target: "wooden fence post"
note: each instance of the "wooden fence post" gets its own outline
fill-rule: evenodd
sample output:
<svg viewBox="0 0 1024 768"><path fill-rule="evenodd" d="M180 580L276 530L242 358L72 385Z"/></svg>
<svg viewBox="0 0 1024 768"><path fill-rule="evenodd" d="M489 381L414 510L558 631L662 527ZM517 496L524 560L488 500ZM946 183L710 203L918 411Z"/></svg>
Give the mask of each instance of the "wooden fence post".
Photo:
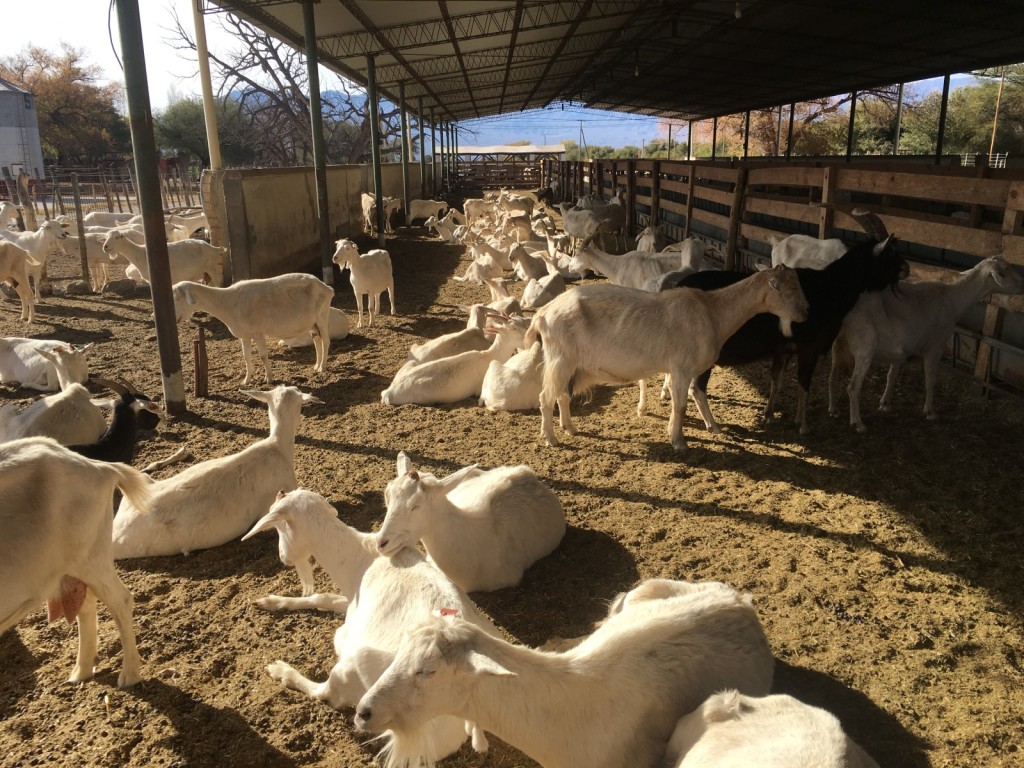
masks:
<svg viewBox="0 0 1024 768"><path fill-rule="evenodd" d="M627 223L627 235L632 240L635 236L636 209L635 178L635 160L629 159L627 162L627 207L628 214Z"/></svg>
<svg viewBox="0 0 1024 768"><path fill-rule="evenodd" d="M690 237L692 233L692 229L691 225L692 219L694 194L695 190L695 183L696 167L695 163L689 163L687 167L688 169L688 178L686 208L684 234L684 239Z"/></svg>
<svg viewBox="0 0 1024 768"><path fill-rule="evenodd" d="M90 276L87 257L87 249L84 226L79 183L78 174L73 172L71 176L72 191L76 217L81 262L82 278L87 284L91 284Z"/></svg>
<svg viewBox="0 0 1024 768"><path fill-rule="evenodd" d="M27 172L21 171L18 175L16 186L18 194L18 199L22 208L22 214L24 221L24 226L26 231L35 231L38 226L36 219L34 205L29 192L29 176Z"/></svg>
<svg viewBox="0 0 1024 768"><path fill-rule="evenodd" d="M829 239L833 223L832 199L835 192L836 175L830 166L823 167L822 188L822 195L821 206L819 210L819 226L818 239Z"/></svg>
<svg viewBox="0 0 1024 768"><path fill-rule="evenodd" d="M734 270L736 265L736 258L738 234L742 220L747 174L747 167L743 166L738 170L734 188L730 214L730 220L727 238L724 266L725 270Z"/></svg>
<svg viewBox="0 0 1024 768"><path fill-rule="evenodd" d="M651 201L650 205L651 209L649 225L653 227L657 227L660 214L660 181L661 165L659 160L652 160L651 183Z"/></svg>

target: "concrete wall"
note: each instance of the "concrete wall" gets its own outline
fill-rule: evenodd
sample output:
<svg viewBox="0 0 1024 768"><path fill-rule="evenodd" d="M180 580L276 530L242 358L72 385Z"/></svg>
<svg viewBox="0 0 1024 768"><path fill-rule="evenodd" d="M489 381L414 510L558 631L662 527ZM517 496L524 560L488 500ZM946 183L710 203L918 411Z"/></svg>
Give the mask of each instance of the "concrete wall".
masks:
<svg viewBox="0 0 1024 768"><path fill-rule="evenodd" d="M230 264L225 266L225 277L231 280L267 277L287 272L304 270L319 262L319 229L316 213L317 200L313 168L286 168L282 169L240 169L204 173L202 186L205 207L211 224L211 238L216 245L228 245ZM372 191L372 169L368 166L345 165L327 167L329 218L333 239L362 234L360 193ZM402 164L387 164L382 167L383 194L402 197ZM420 184L418 164L410 164L410 195L417 198Z"/></svg>

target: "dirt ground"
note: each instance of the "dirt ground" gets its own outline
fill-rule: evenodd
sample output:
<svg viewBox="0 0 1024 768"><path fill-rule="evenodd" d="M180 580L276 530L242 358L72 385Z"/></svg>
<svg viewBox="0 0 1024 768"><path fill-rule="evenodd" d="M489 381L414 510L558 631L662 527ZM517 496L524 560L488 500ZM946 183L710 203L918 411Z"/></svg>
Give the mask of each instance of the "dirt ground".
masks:
<svg viewBox="0 0 1024 768"><path fill-rule="evenodd" d="M989 400L945 367L938 392L939 421L927 423L920 414L924 390L919 368L908 367L892 414L864 411L870 432L861 436L824 412L825 360L812 395L812 434L801 438L791 420L795 397L789 382L778 421L764 428L757 422L768 379L763 365L713 375L710 403L726 434L716 437L699 430L692 407L685 428L689 450L675 453L666 441L667 406L657 401L643 419L635 417L636 387L599 388L590 403L573 403L579 434L555 450L541 446L537 412L491 414L470 401L443 407L383 406L378 398L413 343L463 326L459 304L485 299L483 288L449 281L468 264L459 248L428 241L418 229L388 244L395 264L398 315L355 331L332 345L327 374L313 374L313 349L272 352L275 378L312 392L326 404L308 407L298 431L295 466L300 485L326 495L347 523L368 531L384 517L382 492L401 449L418 465L442 475L465 465L529 464L558 493L571 524L559 549L531 569L519 587L472 597L513 639L533 645L586 632L615 594L648 577L725 581L751 594L777 658L775 689L831 710L882 766L1018 766L1024 764L1024 571L1019 460L1024 409L1010 398ZM351 709L339 712L278 685L263 670L274 659L285 659L312 678L324 679L333 662L332 635L340 619L330 614L271 614L252 603L266 593L299 594L297 576L277 560L276 536L264 535L185 556L126 561L119 570L132 594L145 682L125 691L115 688L121 653L116 631L101 605L100 663L95 681L65 683L73 664L77 631L63 623L47 626L42 609L0 637L0 764L7 766L349 766L372 763L375 747L353 729ZM149 298L49 297L38 308L36 325L25 331L15 301L0 302L0 333L96 342L91 369L104 376L127 375L147 393L162 395ZM189 411L140 444L137 467L187 445L196 460L236 451L267 434L265 406L241 396L242 360L238 344L217 320L199 319L211 331L209 399L191 398L193 324L180 326ZM448 766L533 766L533 762L494 738L490 753L477 756L466 745ZM340 277L334 306L355 311L346 275ZM74 259L50 267L58 287L77 272ZM0 384L0 402L27 401L34 393ZM876 370L865 387L865 402L879 397L884 379Z"/></svg>

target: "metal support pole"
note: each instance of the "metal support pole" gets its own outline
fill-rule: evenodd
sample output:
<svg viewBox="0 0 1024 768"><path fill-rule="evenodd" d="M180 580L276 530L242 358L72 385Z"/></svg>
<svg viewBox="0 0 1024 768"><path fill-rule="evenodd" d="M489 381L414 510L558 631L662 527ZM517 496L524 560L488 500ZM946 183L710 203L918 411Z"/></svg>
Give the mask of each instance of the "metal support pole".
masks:
<svg viewBox="0 0 1024 768"><path fill-rule="evenodd" d="M715 160L717 157L717 139L718 119L716 116L713 120L712 147L711 160Z"/></svg>
<svg viewBox="0 0 1024 768"><path fill-rule="evenodd" d="M855 90L851 93L850 112L846 151L846 160L848 163L851 158L853 146L857 96L857 91Z"/></svg>
<svg viewBox="0 0 1024 768"><path fill-rule="evenodd" d="M438 159L437 154L437 135L438 127L435 118L434 110L432 108L430 117L431 135L431 165L430 178L432 194L432 198L437 195L439 190L437 180Z"/></svg>
<svg viewBox="0 0 1024 768"><path fill-rule="evenodd" d="M694 122L692 119L688 121L687 158L686 156L687 161L693 160L693 149L694 145L693 138L693 124Z"/></svg>
<svg viewBox="0 0 1024 768"><path fill-rule="evenodd" d="M935 164L939 164L941 161L946 123L950 85L950 74L944 76L939 118L937 141L935 157Z"/></svg>
<svg viewBox="0 0 1024 768"><path fill-rule="evenodd" d="M216 113L210 72L208 50L204 17L200 11L198 2L193 1L192 6L198 63L203 102L204 119L211 170L218 170L223 168L220 147Z"/></svg>
<svg viewBox="0 0 1024 768"><path fill-rule="evenodd" d="M399 81L399 101L401 136L401 155L403 190L403 208L405 227L410 226L409 210L410 206L409 185L410 128L405 98L405 81Z"/></svg>
<svg viewBox="0 0 1024 768"><path fill-rule="evenodd" d="M425 137L424 130L425 124L423 108L423 99L419 96L418 101L417 123L419 138L420 170L420 176L421 198L428 198L427 189L425 156Z"/></svg>
<svg viewBox="0 0 1024 768"><path fill-rule="evenodd" d="M168 415L180 414L186 410L175 310L171 293L171 281L158 172L158 157L154 137L138 0L117 0L117 12L124 69L126 92L140 206L142 212L165 404Z"/></svg>
<svg viewBox="0 0 1024 768"><path fill-rule="evenodd" d="M376 214L376 224L379 245L383 248L385 244L383 195L382 188L380 134L379 119L379 108L376 91L375 72L375 56L371 53L367 58L367 94L370 105L370 126Z"/></svg>
<svg viewBox="0 0 1024 768"><path fill-rule="evenodd" d="M307 72L309 106L312 134L315 182L317 197L317 211L319 226L319 246L323 281L332 286L334 281L332 238L329 213L326 166L326 155L321 104L318 68L318 53L316 39L314 7L314 0L304 0L302 4L304 27L304 36Z"/></svg>
<svg viewBox="0 0 1024 768"><path fill-rule="evenodd" d="M457 123L453 125L453 145L454 149L453 156L453 186L458 186L459 162L458 126Z"/></svg>
<svg viewBox="0 0 1024 768"><path fill-rule="evenodd" d="M442 195L447 191L446 180L446 154L445 150L446 144L446 127L443 123L438 126L439 151L438 162L438 173L439 185Z"/></svg>
<svg viewBox="0 0 1024 768"><path fill-rule="evenodd" d="M795 102L791 102L790 107L787 141L785 157L788 161L791 157L793 145L794 126L795 116Z"/></svg>
<svg viewBox="0 0 1024 768"><path fill-rule="evenodd" d="M899 146L901 134L901 129L904 94L904 83L900 83L898 88L896 114L895 117L895 132L893 140L893 148L892 155L899 155Z"/></svg>

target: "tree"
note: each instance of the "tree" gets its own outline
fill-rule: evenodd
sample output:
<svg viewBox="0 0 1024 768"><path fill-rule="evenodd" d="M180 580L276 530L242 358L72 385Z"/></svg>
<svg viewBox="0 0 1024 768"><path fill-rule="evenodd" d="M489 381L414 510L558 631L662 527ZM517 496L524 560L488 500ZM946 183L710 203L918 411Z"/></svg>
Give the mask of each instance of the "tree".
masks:
<svg viewBox="0 0 1024 768"><path fill-rule="evenodd" d="M103 76L100 67L85 63L85 52L63 42L60 53L56 53L31 45L18 54L0 58L0 77L34 93L38 125L44 157L60 164L98 164L132 151L129 126L119 110L124 98L122 85L115 83L101 86L96 83Z"/></svg>
<svg viewBox="0 0 1024 768"><path fill-rule="evenodd" d="M182 155L197 159L205 165L209 165L209 157L202 100L196 97L180 98L168 106L165 110L154 115L155 136L159 148L166 154L172 156ZM257 157L255 147L258 142L252 125L243 117L238 102L217 102L216 115L222 159L225 164L231 166L242 166L255 164Z"/></svg>
<svg viewBox="0 0 1024 768"><path fill-rule="evenodd" d="M231 14L219 15L219 22L240 44L224 57L210 53L210 59L219 97L224 105L234 104L254 143L255 163L278 166L312 163L312 141L305 56ZM361 163L370 161L370 131L368 102L361 90L339 77L337 90L322 90L321 111L328 162ZM395 154L400 145L400 113L395 106L382 101L380 112L383 153ZM174 13L173 41L179 49L196 52L195 40Z"/></svg>

